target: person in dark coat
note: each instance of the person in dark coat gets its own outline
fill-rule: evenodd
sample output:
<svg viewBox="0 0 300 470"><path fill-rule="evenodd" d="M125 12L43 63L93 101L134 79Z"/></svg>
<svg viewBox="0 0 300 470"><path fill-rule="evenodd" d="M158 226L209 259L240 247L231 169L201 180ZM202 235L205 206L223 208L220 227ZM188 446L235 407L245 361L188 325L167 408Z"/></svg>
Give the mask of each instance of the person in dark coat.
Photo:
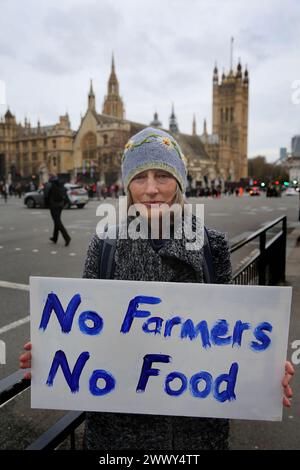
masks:
<svg viewBox="0 0 300 470"><path fill-rule="evenodd" d="M57 243L57 242L60 231L65 241L65 246L68 246L71 240L71 238L68 233L61 221L61 213L63 209L65 201L65 194L64 190L60 187L59 181L57 177L51 177L46 185L44 189L44 193L45 205L49 207L50 211L54 224L53 235L50 239L53 243Z"/></svg>

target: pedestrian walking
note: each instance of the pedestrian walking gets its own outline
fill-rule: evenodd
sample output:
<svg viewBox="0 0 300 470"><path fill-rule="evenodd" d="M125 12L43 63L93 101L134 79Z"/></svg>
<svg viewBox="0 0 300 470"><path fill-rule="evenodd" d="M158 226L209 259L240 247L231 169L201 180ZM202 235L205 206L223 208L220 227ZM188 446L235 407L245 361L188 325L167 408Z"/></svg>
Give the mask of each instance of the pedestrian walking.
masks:
<svg viewBox="0 0 300 470"><path fill-rule="evenodd" d="M101 198L101 182L99 181L98 180L96 186L96 190L97 200L99 201Z"/></svg>
<svg viewBox="0 0 300 470"><path fill-rule="evenodd" d="M51 177L45 187L44 190L45 205L49 207L52 219L54 224L53 235L50 239L53 243L57 243L57 242L60 231L65 241L65 246L68 246L71 240L71 238L68 233L61 221L61 213L63 209L65 201L65 194L64 190L60 187L59 181L57 177Z"/></svg>
<svg viewBox="0 0 300 470"><path fill-rule="evenodd" d="M5 203L7 203L8 193L8 186L4 181L1 185L1 193L4 199Z"/></svg>

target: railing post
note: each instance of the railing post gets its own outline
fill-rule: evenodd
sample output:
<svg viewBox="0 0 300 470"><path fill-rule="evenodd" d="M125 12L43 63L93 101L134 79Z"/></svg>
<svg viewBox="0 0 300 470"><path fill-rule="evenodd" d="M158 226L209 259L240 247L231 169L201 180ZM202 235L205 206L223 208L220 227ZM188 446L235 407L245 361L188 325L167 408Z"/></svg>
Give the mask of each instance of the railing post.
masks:
<svg viewBox="0 0 300 470"><path fill-rule="evenodd" d="M286 215L283 219L282 232L283 230L282 245L282 258L281 271L280 278L282 282L285 282L286 261L286 251L287 231L287 219Z"/></svg>
<svg viewBox="0 0 300 470"><path fill-rule="evenodd" d="M260 250L259 265L258 269L259 279L259 285L266 285L266 235L266 231L263 231L260 235Z"/></svg>
<svg viewBox="0 0 300 470"><path fill-rule="evenodd" d="M70 433L70 442L71 450L76 450L75 437L75 432L73 429Z"/></svg>

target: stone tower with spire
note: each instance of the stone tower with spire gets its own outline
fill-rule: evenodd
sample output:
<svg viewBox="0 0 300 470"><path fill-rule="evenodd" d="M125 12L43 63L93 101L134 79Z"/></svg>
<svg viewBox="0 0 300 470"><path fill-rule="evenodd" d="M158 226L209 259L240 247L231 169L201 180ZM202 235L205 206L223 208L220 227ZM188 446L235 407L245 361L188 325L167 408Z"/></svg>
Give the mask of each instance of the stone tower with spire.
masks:
<svg viewBox="0 0 300 470"><path fill-rule="evenodd" d="M220 81L219 80L217 64L213 72L213 117L212 115L213 126L212 133L219 136L219 161L218 163L219 171L225 178L233 181L237 181L248 176L247 148L248 134L248 104L249 78L247 69L246 67L243 74L241 62L239 61L235 72L232 67L232 60L229 73L226 75L224 70Z"/></svg>
<svg viewBox="0 0 300 470"><path fill-rule="evenodd" d="M153 119L150 124L151 127L155 127L159 128L162 127L162 123L160 121L158 117L158 115L157 111L155 111Z"/></svg>
<svg viewBox="0 0 300 470"><path fill-rule="evenodd" d="M122 99L119 94L119 85L117 77L115 71L114 57L112 54L112 60L111 73L108 82L108 90L104 100L103 109L103 114L115 117L121 119L125 119L125 114L124 107Z"/></svg>
<svg viewBox="0 0 300 470"><path fill-rule="evenodd" d="M169 119L169 129L173 134L177 134L179 133L179 129L178 126L177 121L174 110L174 104L172 104L172 110L171 115Z"/></svg>
<svg viewBox="0 0 300 470"><path fill-rule="evenodd" d="M90 82L90 89L88 97L88 109L95 111L96 111L95 100L95 93L94 95L92 80Z"/></svg>
<svg viewBox="0 0 300 470"><path fill-rule="evenodd" d="M194 113L192 127L192 135L195 135L193 136L197 135L196 122L196 118Z"/></svg>

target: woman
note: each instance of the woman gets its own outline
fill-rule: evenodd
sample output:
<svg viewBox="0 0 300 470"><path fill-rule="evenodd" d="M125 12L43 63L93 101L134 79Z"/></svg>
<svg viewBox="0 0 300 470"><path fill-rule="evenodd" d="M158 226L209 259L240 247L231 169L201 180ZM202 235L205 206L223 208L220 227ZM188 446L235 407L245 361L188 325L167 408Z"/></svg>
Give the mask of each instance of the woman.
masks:
<svg viewBox="0 0 300 470"><path fill-rule="evenodd" d="M165 208L175 203L183 206L187 180L185 160L179 146L172 136L158 129L147 128L137 134L126 144L122 164L122 173L125 191L128 197L128 207L132 204L143 204L140 208L141 216L150 224L155 219L159 221L160 235L159 239L117 239L115 249L113 278L123 280L174 282L205 282L204 261L203 249L193 250L186 250L187 239L184 230L182 238L174 237L177 229L174 225L168 240L162 232L162 222ZM178 449L200 450L205 449L228 449L229 421L224 419L218 419L129 414L119 413L87 413L84 443L86 449L108 450L121 449L173 450ZM213 230L207 231L214 270L214 283L225 284L231 282L231 269L229 248L224 234ZM99 268L104 240L95 235L88 248L83 277L95 279L99 278ZM291 363L286 363L286 375L283 380L284 396L284 405L289 406L292 393L289 382L294 372ZM21 356L21 367L30 367L31 351ZM31 347L30 343L24 347L29 350ZM196 225L196 217L192 221ZM127 224L132 220L128 217Z"/></svg>

